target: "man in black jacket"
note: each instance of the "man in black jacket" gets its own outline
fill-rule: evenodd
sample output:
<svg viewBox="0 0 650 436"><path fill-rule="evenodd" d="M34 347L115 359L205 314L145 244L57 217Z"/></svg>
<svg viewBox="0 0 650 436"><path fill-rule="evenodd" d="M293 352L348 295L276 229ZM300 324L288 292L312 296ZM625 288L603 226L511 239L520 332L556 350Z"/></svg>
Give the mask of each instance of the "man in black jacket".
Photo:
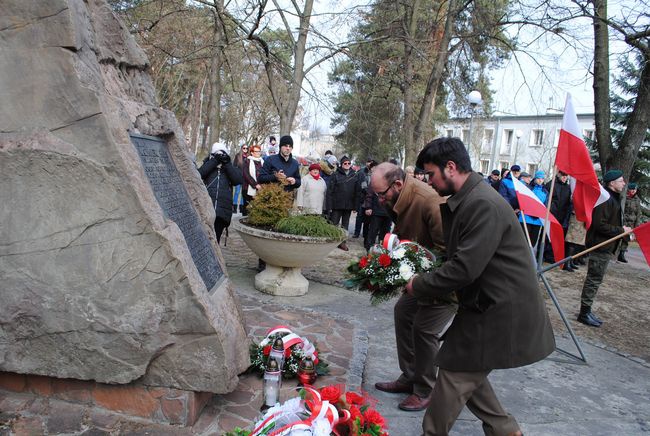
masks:
<svg viewBox="0 0 650 436"><path fill-rule="evenodd" d="M610 196L608 200L594 208L592 215L592 222L587 232L586 239L586 247L589 248L631 229L623 224L620 196L626 185L620 170L610 170L603 176L603 183ZM597 249L590 254L587 275L582 289L580 314L577 319L581 323L594 327L601 327L602 321L591 310L596 294L605 274L609 262L619 245L620 239Z"/></svg>
<svg viewBox="0 0 650 436"><path fill-rule="evenodd" d="M215 211L215 220L214 225L217 241L219 242L224 229L230 225L233 210L232 205L232 187L243 183L243 178L241 170L233 166L225 144L216 141L212 147L210 156L198 170L212 200Z"/></svg>
<svg viewBox="0 0 650 436"><path fill-rule="evenodd" d="M299 170L300 166L297 160L293 158L292 154L293 148L293 140L291 136L287 135L281 137L280 142L280 154L270 155L264 162L261 173L258 177L259 184L272 183L279 183L283 184L286 191L292 191L299 188L301 184L301 178Z"/></svg>
<svg viewBox="0 0 650 436"><path fill-rule="evenodd" d="M565 237L568 230L571 213L573 209L571 188L569 184L567 174L559 171L555 178L555 184L553 188L550 211L562 226ZM554 258L551 244L546 242L544 255L544 260L550 263L554 263ZM573 261L568 261L564 268L566 271L572 271L578 267L573 264ZM549 193L552 182L548 182L545 186ZM569 254L569 247L565 247L565 252Z"/></svg>
<svg viewBox="0 0 650 436"><path fill-rule="evenodd" d="M345 231L347 236L349 225L349 221L352 210L356 209L358 200L361 193L361 186L358 182L358 176L355 170L351 168L351 161L346 155L340 159L341 165L332 175L327 182L326 205L326 210L331 210L330 219L334 225L338 225L341 221L341 226ZM345 240L339 246L340 250L349 251Z"/></svg>

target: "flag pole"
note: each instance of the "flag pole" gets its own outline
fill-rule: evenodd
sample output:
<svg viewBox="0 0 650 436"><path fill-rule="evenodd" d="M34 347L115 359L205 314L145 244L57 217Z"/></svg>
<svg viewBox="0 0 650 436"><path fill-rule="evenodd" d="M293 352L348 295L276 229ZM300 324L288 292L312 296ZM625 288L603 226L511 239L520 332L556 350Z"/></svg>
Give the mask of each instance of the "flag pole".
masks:
<svg viewBox="0 0 650 436"><path fill-rule="evenodd" d="M553 193L558 171L557 165L554 165L553 170L553 177L551 183L551 185L547 199L547 204L545 221L542 224L543 229L542 236L543 236L539 242L538 267L541 267L543 264L543 259L545 247L546 233L546 226L549 226L549 219Z"/></svg>
<svg viewBox="0 0 650 436"><path fill-rule="evenodd" d="M539 272L545 272L568 261L568 260L575 259L591 252L598 248L611 243L634 232L635 229L629 229L631 230L622 233L618 235L600 243L596 245L571 256L565 258L546 267L541 269Z"/></svg>

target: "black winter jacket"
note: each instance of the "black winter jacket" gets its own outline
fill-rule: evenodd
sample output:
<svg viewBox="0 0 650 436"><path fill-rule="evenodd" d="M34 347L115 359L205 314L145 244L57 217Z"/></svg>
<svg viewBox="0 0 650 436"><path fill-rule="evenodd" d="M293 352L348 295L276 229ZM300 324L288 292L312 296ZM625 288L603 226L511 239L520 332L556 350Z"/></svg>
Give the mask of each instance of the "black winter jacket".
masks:
<svg viewBox="0 0 650 436"><path fill-rule="evenodd" d="M586 247L590 248L598 244L624 232L620 195L606 188L611 197L605 202L593 209L592 218L592 223L586 234ZM616 251L621 239L599 248L595 251L602 252L610 252L612 253Z"/></svg>
<svg viewBox="0 0 650 436"><path fill-rule="evenodd" d="M216 217L226 221L229 225L232 215L232 200L233 200L232 187L243 183L243 179L241 170L233 166L231 162L221 163L215 157L211 157L198 169L201 177L205 184L215 209Z"/></svg>
<svg viewBox="0 0 650 436"><path fill-rule="evenodd" d="M556 218L563 228L568 228L571 214L573 207L571 196L571 188L568 182L562 183L558 177L556 177L550 211L553 215ZM550 193L551 182L548 182L545 186Z"/></svg>
<svg viewBox="0 0 650 436"><path fill-rule="evenodd" d="M330 177L327 183L328 187L326 195L326 210L356 210L358 206L358 202L361 194L361 186L357 172L350 169L347 175L342 168L338 168L336 172Z"/></svg>

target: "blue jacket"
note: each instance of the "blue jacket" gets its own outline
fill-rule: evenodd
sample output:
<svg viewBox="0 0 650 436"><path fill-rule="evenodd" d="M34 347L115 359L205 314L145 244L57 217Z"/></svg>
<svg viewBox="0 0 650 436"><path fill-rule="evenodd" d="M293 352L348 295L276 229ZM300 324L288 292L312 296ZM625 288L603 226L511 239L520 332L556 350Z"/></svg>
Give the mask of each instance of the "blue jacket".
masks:
<svg viewBox="0 0 650 436"><path fill-rule="evenodd" d="M531 190L541 202L545 205L547 205L548 193L547 188L543 185L539 185L535 184L528 186ZM526 223L541 226L543 221L539 218L526 215ZM519 221L522 222L521 212L519 214Z"/></svg>
<svg viewBox="0 0 650 436"><path fill-rule="evenodd" d="M510 205L513 209L519 209L519 206L514 187L511 174L508 174L501 182L499 186L498 192Z"/></svg>
<svg viewBox="0 0 650 436"><path fill-rule="evenodd" d="M295 160L290 154L288 161L283 159L280 154L276 154L270 156L265 160L260 173L258 176L258 181L260 184L269 183L274 183L278 181L275 175L276 172L282 170L286 176L295 178L296 182L294 185L286 185L285 190L290 191L299 188L301 184L301 178L299 170L300 166L297 160Z"/></svg>

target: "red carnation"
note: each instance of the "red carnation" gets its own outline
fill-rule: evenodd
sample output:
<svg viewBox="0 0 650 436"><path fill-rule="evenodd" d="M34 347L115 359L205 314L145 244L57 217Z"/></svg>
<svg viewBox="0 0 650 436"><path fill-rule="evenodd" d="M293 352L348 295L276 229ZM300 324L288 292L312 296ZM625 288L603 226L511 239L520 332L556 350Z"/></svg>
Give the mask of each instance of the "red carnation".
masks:
<svg viewBox="0 0 650 436"><path fill-rule="evenodd" d="M350 414L351 414L350 418L348 422L351 429L353 433L357 433L356 432L357 427L359 430L363 428L365 420L360 410L356 405L352 405L349 410ZM358 417L358 422L356 421ZM358 424L358 428L357 425L355 425Z"/></svg>
<svg viewBox="0 0 650 436"><path fill-rule="evenodd" d="M264 356L268 356L270 353L271 349L271 345L268 345L263 347L263 354Z"/></svg>
<svg viewBox="0 0 650 436"><path fill-rule="evenodd" d="M391 259L389 255L385 254L381 254L378 259L379 263L381 266L386 267L390 265L391 263Z"/></svg>
<svg viewBox="0 0 650 436"><path fill-rule="evenodd" d="M364 398L360 395L355 392L346 392L345 396L347 405L360 405L364 403Z"/></svg>
<svg viewBox="0 0 650 436"><path fill-rule="evenodd" d="M289 358L290 357L292 352L291 348L288 348L284 350L284 354L285 358Z"/></svg>
<svg viewBox="0 0 650 436"><path fill-rule="evenodd" d="M385 424L385 420L384 419L379 412L372 408L368 408L363 414L364 417L369 425L376 424L380 427L383 428Z"/></svg>
<svg viewBox="0 0 650 436"><path fill-rule="evenodd" d="M368 264L368 258L365 256L360 259L359 264L360 268L365 268Z"/></svg>
<svg viewBox="0 0 650 436"><path fill-rule="evenodd" d="M336 404L341 396L341 391L338 386L329 386L323 387L320 391L322 401L328 401L332 404Z"/></svg>

